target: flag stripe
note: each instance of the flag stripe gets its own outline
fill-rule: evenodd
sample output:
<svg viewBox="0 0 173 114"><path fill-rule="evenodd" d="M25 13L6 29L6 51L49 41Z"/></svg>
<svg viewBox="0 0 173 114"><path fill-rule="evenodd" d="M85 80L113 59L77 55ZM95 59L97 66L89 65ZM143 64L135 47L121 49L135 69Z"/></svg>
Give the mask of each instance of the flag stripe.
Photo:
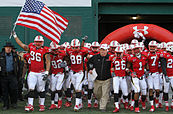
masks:
<svg viewBox="0 0 173 114"><path fill-rule="evenodd" d="M16 24L19 25L27 27L38 31L46 37L53 41L58 42L59 44L60 39L54 37L54 36L47 32L43 29L37 25L29 23L23 22Z"/></svg>
<svg viewBox="0 0 173 114"><path fill-rule="evenodd" d="M21 23L25 21L26 23L30 24L30 23L35 25L36 27L37 25L45 31L46 31L51 34L55 37L60 37L60 35L58 34L56 34L49 29L51 28L47 28L49 27L45 25L39 21L35 20L36 21L32 21L35 19L31 20L27 20L19 19L18 22L22 22ZM44 26L43 27L43 25L44 25ZM46 26L46 27L45 28L45 26Z"/></svg>
<svg viewBox="0 0 173 114"><path fill-rule="evenodd" d="M37 15L27 15L27 13L24 14L24 13L20 15L19 19L27 20L31 20L34 21L34 19L37 19L41 22L42 22L47 25L51 27L49 28L53 28L53 31L58 32L56 33L61 34L60 31L57 30L59 30L58 27L56 27L54 23L50 22L49 19L48 19L36 14ZM38 20L36 20L36 21L37 21Z"/></svg>

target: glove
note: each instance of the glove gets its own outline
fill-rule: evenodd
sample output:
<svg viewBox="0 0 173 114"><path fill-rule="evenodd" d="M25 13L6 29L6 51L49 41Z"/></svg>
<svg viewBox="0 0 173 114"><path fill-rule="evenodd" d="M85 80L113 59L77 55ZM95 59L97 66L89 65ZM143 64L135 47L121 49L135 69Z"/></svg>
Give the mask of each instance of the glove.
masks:
<svg viewBox="0 0 173 114"><path fill-rule="evenodd" d="M48 78L48 71L44 71L46 72L42 75L43 79L41 80L46 81Z"/></svg>
<svg viewBox="0 0 173 114"><path fill-rule="evenodd" d="M65 68L67 65L67 63L66 62L62 62L59 64L61 68Z"/></svg>
<svg viewBox="0 0 173 114"><path fill-rule="evenodd" d="M81 39L84 41L88 39L88 36L86 36Z"/></svg>
<svg viewBox="0 0 173 114"><path fill-rule="evenodd" d="M136 73L137 72L132 72L131 74L132 78L135 78L137 76Z"/></svg>
<svg viewBox="0 0 173 114"><path fill-rule="evenodd" d="M17 39L17 35L15 31L11 31L13 32L11 33L15 39L16 37Z"/></svg>
<svg viewBox="0 0 173 114"><path fill-rule="evenodd" d="M169 83L169 79L170 80L168 76L165 76L165 79L166 83Z"/></svg>
<svg viewBox="0 0 173 114"><path fill-rule="evenodd" d="M115 77L116 76L114 72L112 72L112 77Z"/></svg>

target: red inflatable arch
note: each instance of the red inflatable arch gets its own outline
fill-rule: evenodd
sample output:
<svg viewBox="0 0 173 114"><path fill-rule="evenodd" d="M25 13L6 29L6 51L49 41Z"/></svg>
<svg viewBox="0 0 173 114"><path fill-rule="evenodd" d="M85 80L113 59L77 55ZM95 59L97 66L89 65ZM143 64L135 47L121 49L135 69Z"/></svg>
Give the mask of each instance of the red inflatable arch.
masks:
<svg viewBox="0 0 173 114"><path fill-rule="evenodd" d="M108 44L113 40L115 40L119 42L120 43L126 43L124 42L128 43L133 39L136 32L140 32L143 33L144 37L147 39L154 39L161 42L166 42L173 41L173 33L163 28L153 24L129 24L131 25L127 25L116 30L109 34L102 40L101 44L105 43Z"/></svg>

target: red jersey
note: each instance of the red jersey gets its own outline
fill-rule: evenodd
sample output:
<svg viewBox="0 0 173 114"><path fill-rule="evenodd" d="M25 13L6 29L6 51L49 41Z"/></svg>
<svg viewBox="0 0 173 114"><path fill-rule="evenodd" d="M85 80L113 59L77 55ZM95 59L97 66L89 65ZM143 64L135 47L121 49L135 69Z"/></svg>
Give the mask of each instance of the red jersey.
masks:
<svg viewBox="0 0 173 114"><path fill-rule="evenodd" d="M30 54L31 66L31 71L34 72L38 72L36 73L41 72L45 71L44 66L44 64L43 55L48 52L48 47L42 47L38 49L32 44L30 45L28 45L30 50Z"/></svg>
<svg viewBox="0 0 173 114"><path fill-rule="evenodd" d="M118 58L115 56L110 56L109 59L111 62L111 68L114 68L114 72L116 76L122 77L126 76L126 68L127 56L123 56L122 58Z"/></svg>
<svg viewBox="0 0 173 114"><path fill-rule="evenodd" d="M51 59L51 70L52 74L56 74L60 72L61 72L62 74L64 69L60 67L59 63L60 64L62 61L63 63L63 59L66 55L65 51L60 51L60 53L56 53L56 55L50 55Z"/></svg>
<svg viewBox="0 0 173 114"><path fill-rule="evenodd" d="M159 72L159 64L160 52L153 53L149 52L148 53L148 58L147 56L148 61L149 69L151 73Z"/></svg>
<svg viewBox="0 0 173 114"><path fill-rule="evenodd" d="M76 51L70 50L72 49L67 50L67 54L69 55L71 62L71 70L75 72L83 71L83 64L84 54L85 56L88 52L88 50L81 48L83 49L78 50L80 51Z"/></svg>
<svg viewBox="0 0 173 114"><path fill-rule="evenodd" d="M23 57L26 61L28 65L28 72L29 72L31 68L30 69L31 65L30 67L31 63L30 58L30 54L29 53L25 53L23 56Z"/></svg>
<svg viewBox="0 0 173 114"><path fill-rule="evenodd" d="M138 58L134 56L135 57L130 57L129 60L130 63L131 61L133 68L133 70L136 74L138 78L139 78L144 75L144 69L147 62L147 57L143 55L141 55L141 58Z"/></svg>
<svg viewBox="0 0 173 114"><path fill-rule="evenodd" d="M170 53L165 53L164 56L165 59L166 57L167 64L167 68L166 69L167 75L168 77L172 77L173 75L173 55L169 54Z"/></svg>

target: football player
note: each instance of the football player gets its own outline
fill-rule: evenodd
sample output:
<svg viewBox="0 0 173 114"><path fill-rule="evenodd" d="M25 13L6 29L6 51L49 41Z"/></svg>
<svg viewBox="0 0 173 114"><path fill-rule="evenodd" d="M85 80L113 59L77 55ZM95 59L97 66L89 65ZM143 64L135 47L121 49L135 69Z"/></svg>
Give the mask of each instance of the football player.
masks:
<svg viewBox="0 0 173 114"><path fill-rule="evenodd" d="M147 66L147 57L145 55L141 54L140 47L137 42L137 44L134 45L133 50L133 57L129 57L128 64L127 63L127 68L132 70L131 74L132 80L132 86L134 90L135 94L134 93L135 107L135 112L140 112L139 109L138 98L139 100L139 94L141 91L142 95L142 108L145 109L146 109L145 103L146 97L146 92L147 86L144 74L144 70L145 68L148 69ZM133 108L133 107L134 106L130 107Z"/></svg>
<svg viewBox="0 0 173 114"><path fill-rule="evenodd" d="M48 48L43 46L44 44L44 40L42 36L36 36L34 40L34 43L27 45L21 42L19 38L17 36L15 32L13 31L12 33L14 38L19 46L23 48L25 51L29 51L30 55L30 60L31 64L30 67L30 71L27 79L29 91L28 96L28 104L29 105L25 106L25 111L33 111L34 109L33 105L34 97L34 91L36 87L39 94L39 107L40 107L39 111L44 111L45 109L44 103L45 101L45 88L46 80L48 76L50 68L50 58L49 54L45 54L48 52ZM45 70L44 65L45 63L46 68Z"/></svg>
<svg viewBox="0 0 173 114"><path fill-rule="evenodd" d="M82 84L84 76L83 69L83 60L84 56L88 53L86 49L84 49L81 47L80 46L80 41L77 39L73 39L71 42L71 49L66 51L68 52L67 53L70 59L71 63L71 71L69 73L71 80L71 81L74 86L76 94L75 104L74 111L77 111L82 108L83 104L82 103Z"/></svg>
<svg viewBox="0 0 173 114"><path fill-rule="evenodd" d="M123 53L123 48L119 46L115 49L115 53L116 52L114 56L110 56L110 58L109 58L111 62L111 72L113 79L113 86L114 94L115 110L112 112L119 112L119 101L118 103L119 99L119 88L121 88L123 95L123 97L125 101L124 105L125 109L128 109L128 88L126 78L126 70L127 56L124 56Z"/></svg>

